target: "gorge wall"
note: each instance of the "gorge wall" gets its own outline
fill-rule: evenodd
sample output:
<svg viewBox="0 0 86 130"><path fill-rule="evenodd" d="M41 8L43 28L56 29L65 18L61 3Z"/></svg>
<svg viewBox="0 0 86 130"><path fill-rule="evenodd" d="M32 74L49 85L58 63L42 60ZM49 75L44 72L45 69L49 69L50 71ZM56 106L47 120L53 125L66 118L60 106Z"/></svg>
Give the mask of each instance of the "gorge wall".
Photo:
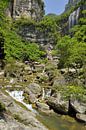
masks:
<svg viewBox="0 0 86 130"><path fill-rule="evenodd" d="M86 10L86 5L84 0L82 0L80 6L79 4L75 10L74 8L74 11L70 13L68 20L69 24L69 29L75 25L79 24L79 19L83 17L85 17L85 14L84 16L82 12L85 10ZM76 0L74 5L75 5L80 2L80 0Z"/></svg>
<svg viewBox="0 0 86 130"><path fill-rule="evenodd" d="M32 19L37 21L41 20L44 14L44 4L43 0L10 0L9 5L9 6L6 12L8 16L13 17L11 18L17 19L23 17Z"/></svg>
<svg viewBox="0 0 86 130"><path fill-rule="evenodd" d="M81 1L82 0L69 0L68 3L65 8L65 12L69 10L71 10L69 9L73 6L77 6L75 5Z"/></svg>
<svg viewBox="0 0 86 130"><path fill-rule="evenodd" d="M38 43L42 45L47 45L49 43L50 44L54 44L55 39L54 38L53 36L49 36L50 32L49 33L47 29L42 29L42 27L34 24L35 25L31 24L29 25L25 25L20 27L19 32L19 33L24 39L33 43Z"/></svg>

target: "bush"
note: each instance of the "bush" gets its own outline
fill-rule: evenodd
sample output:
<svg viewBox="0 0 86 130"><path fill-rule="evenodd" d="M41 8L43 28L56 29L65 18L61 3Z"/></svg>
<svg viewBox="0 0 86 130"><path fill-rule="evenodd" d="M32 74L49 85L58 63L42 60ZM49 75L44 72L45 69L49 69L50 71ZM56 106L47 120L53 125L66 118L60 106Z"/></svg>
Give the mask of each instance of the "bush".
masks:
<svg viewBox="0 0 86 130"><path fill-rule="evenodd" d="M0 101L0 112L1 112L5 111L5 107Z"/></svg>

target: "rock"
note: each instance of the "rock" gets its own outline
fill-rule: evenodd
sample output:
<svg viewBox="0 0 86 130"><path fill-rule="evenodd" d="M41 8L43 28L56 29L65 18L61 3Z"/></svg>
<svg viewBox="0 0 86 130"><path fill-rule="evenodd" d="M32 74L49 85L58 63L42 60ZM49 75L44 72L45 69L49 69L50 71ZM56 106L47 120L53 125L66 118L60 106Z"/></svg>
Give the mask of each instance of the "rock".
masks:
<svg viewBox="0 0 86 130"><path fill-rule="evenodd" d="M47 104L39 102L36 102L36 106L38 110L44 113L49 114L53 112L54 111L50 110L49 106Z"/></svg>
<svg viewBox="0 0 86 130"><path fill-rule="evenodd" d="M53 87L57 87L55 88L59 87L67 85L66 84L65 78L63 76L59 75L59 76L55 78L53 85Z"/></svg>
<svg viewBox="0 0 86 130"><path fill-rule="evenodd" d="M28 95L28 99L27 100L31 103L35 103L37 101L41 94L41 90L42 91L40 86L39 85L35 83L33 83L29 84L29 85L26 89L25 87L24 94L26 93Z"/></svg>
<svg viewBox="0 0 86 130"><path fill-rule="evenodd" d="M73 100L69 100L69 114L73 114L75 117L76 113L84 114L86 112L86 108L85 104L82 104L76 100L72 101Z"/></svg>
<svg viewBox="0 0 86 130"><path fill-rule="evenodd" d="M31 93L27 96L29 97L29 102L33 104L34 103L38 100L37 99L35 95L36 94Z"/></svg>
<svg viewBox="0 0 86 130"><path fill-rule="evenodd" d="M11 84L15 84L16 80L13 78L11 78L9 83Z"/></svg>
<svg viewBox="0 0 86 130"><path fill-rule="evenodd" d="M49 78L47 74L45 73L40 73L42 74L38 74L36 77L36 81L38 81L40 83L45 83L49 81Z"/></svg>
<svg viewBox="0 0 86 130"><path fill-rule="evenodd" d="M81 122L86 123L86 114L82 114L78 113L76 115L76 119Z"/></svg>
<svg viewBox="0 0 86 130"><path fill-rule="evenodd" d="M4 76L4 71L1 71L0 74L0 76Z"/></svg>
<svg viewBox="0 0 86 130"><path fill-rule="evenodd" d="M65 68L60 70L61 74L64 74L68 72L68 70L69 69Z"/></svg>
<svg viewBox="0 0 86 130"><path fill-rule="evenodd" d="M9 112L7 115L9 116L9 114L10 113L10 116L10 117L9 117L4 116L6 118L2 119L2 120L0 123L0 130L47 130L47 128L41 123L36 119L36 117L35 113L33 113L27 110L22 107L17 103L8 95L3 94L0 90L0 101L3 102L4 106L5 105L7 111ZM12 103L14 105L8 104L12 102ZM16 120L13 119L15 118Z"/></svg>
<svg viewBox="0 0 86 130"><path fill-rule="evenodd" d="M40 65L36 64L33 66L35 67L35 71L38 72L43 72L43 71L45 67L45 65L43 64L38 64Z"/></svg>
<svg viewBox="0 0 86 130"><path fill-rule="evenodd" d="M26 71L31 71L31 70L30 66L27 66L23 69Z"/></svg>
<svg viewBox="0 0 86 130"><path fill-rule="evenodd" d="M31 85L30 83L28 87L27 87L30 93L29 94L33 93L37 98L41 93L41 89L40 85L39 85L35 83L31 83Z"/></svg>
<svg viewBox="0 0 86 130"><path fill-rule="evenodd" d="M67 69L69 68L65 68L60 70L62 74L70 73L75 74L76 73L76 69L72 68Z"/></svg>
<svg viewBox="0 0 86 130"><path fill-rule="evenodd" d="M41 2L37 1L28 0L22 1L24 0L20 0L16 1L15 2L13 1L9 2L9 5L7 10L6 11L7 16L11 17L15 19L18 19L22 17L28 19L32 19L38 21L42 19L44 12L44 2L41 0L39 1ZM31 12L32 10L33 8L33 13ZM13 11L12 9L13 7Z"/></svg>
<svg viewBox="0 0 86 130"><path fill-rule="evenodd" d="M50 107L52 109L56 112L60 114L68 114L68 102L65 102L53 97L50 97L47 101L47 103Z"/></svg>
<svg viewBox="0 0 86 130"><path fill-rule="evenodd" d="M12 88L14 86L10 85L6 85L5 88Z"/></svg>

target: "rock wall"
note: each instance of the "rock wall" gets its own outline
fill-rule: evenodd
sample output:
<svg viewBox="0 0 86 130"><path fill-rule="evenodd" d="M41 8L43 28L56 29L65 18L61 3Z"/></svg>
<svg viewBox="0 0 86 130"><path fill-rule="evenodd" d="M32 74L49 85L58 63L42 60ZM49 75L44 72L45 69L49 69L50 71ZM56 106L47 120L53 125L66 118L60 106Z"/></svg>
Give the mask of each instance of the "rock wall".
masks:
<svg viewBox="0 0 86 130"><path fill-rule="evenodd" d="M15 19L17 19L21 17L29 18L37 21L42 19L42 18L44 14L44 4L43 0L10 0L9 4L9 8L7 10L7 15L13 17Z"/></svg>
<svg viewBox="0 0 86 130"><path fill-rule="evenodd" d="M71 10L69 9L73 6L74 6L82 0L69 0L67 6L66 4L65 11Z"/></svg>
<svg viewBox="0 0 86 130"><path fill-rule="evenodd" d="M38 43L42 45L47 45L49 43L50 44L54 44L55 40L53 36L50 37L48 32L45 30L38 29L38 26L31 24L33 25L25 25L21 27L20 28L19 34L26 40L34 43Z"/></svg>

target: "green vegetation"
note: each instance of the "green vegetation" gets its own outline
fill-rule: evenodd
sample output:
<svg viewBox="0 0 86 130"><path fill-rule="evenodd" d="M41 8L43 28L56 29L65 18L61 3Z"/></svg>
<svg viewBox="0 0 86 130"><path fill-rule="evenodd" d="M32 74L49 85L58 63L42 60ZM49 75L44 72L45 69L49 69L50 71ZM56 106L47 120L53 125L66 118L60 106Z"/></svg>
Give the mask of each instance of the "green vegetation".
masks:
<svg viewBox="0 0 86 130"><path fill-rule="evenodd" d="M59 67L71 67L73 63L74 64L80 64L80 66L84 66L86 62L86 49L85 36L82 32L81 33L79 28L79 31L76 32L74 36L74 37L71 38L70 36L65 36L61 39L57 45L58 53L59 55L60 53L60 60ZM83 38L82 36L83 34Z"/></svg>
<svg viewBox="0 0 86 130"><path fill-rule="evenodd" d="M67 86L63 87L64 86L55 88L55 91L60 92L63 98L63 99L67 100L70 99L71 96L76 99L80 101L82 101L86 103L86 89L80 86L79 86L69 85L71 86Z"/></svg>
<svg viewBox="0 0 86 130"><path fill-rule="evenodd" d="M78 69L82 68L82 75L79 76L86 77L86 71L85 73L86 67L86 10L81 10L80 15L79 24L75 26L68 31L68 18L71 12L72 12L78 8L80 6L86 4L86 3L84 0L78 3L77 6L73 7L68 11L59 16L53 15L48 15L44 17L41 21L36 23L35 21L31 20L31 18L27 19L22 16L21 19L15 21L10 18L6 17L4 12L5 12L7 6L9 1L7 0L1 0L0 3L0 45L2 44L1 40L2 41L4 42L5 56L5 60L10 63L13 64L12 61L17 61L15 60L22 61L28 60L35 61L46 60L46 66L45 70L47 74L48 74L50 79L48 80L52 81L57 74L58 76L57 68L55 68L51 62L49 62L44 58L46 54L44 50L36 43L31 43L27 41L25 41L22 37L18 35L19 31L20 28L29 26L35 28L33 29L39 31L39 34L43 34L45 38L46 37L50 39L55 42L54 43L55 48L52 52L53 55L56 56L55 55L59 57L59 62L58 67L59 69L66 68L73 68L77 70ZM82 87L72 86L68 86L67 85L66 90L62 88L62 89L64 92L65 93L64 96L69 97L69 95L74 94L78 95L78 91L80 94L79 98L80 97L81 99L81 95L85 95L86 93L86 92ZM11 73L15 73L16 69L16 67L11 66L5 69L7 69ZM45 81L45 83L48 79L45 80L45 77L41 77L40 80L40 82Z"/></svg>
<svg viewBox="0 0 86 130"><path fill-rule="evenodd" d="M36 60L37 61L41 59L45 54L45 52L39 49L41 48L36 44L34 43L30 43L25 41L15 32L16 28L15 29L15 24L12 24L13 20L12 22L12 19L8 18L3 14L5 14L4 12L8 4L8 0L4 1L6 0L2 0L1 2L0 0L0 16L2 20L0 22L0 33L2 34L2 38L0 35L0 39L4 39L4 44L5 60L8 61L9 61L13 59L22 60L34 60L32 61ZM23 17L22 19L20 20L24 22L21 24L26 24L26 23L26 19L25 21ZM28 20L27 21L29 21L28 24L31 24L31 22L33 23L35 23L30 20ZM21 21L17 21L17 24L21 23L19 22Z"/></svg>
<svg viewBox="0 0 86 130"><path fill-rule="evenodd" d="M0 112L1 112L5 111L5 107L0 101Z"/></svg>

